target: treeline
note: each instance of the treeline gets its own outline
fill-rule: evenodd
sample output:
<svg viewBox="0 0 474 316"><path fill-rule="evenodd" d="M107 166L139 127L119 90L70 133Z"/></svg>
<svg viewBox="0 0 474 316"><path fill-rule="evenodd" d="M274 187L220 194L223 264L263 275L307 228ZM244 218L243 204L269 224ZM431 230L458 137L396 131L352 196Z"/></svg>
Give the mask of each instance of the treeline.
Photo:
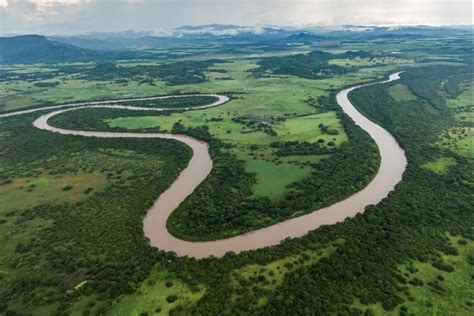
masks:
<svg viewBox="0 0 474 316"><path fill-rule="evenodd" d="M431 69L429 73L425 73L427 68L414 69L402 75L402 83L409 82L409 88L416 96L427 101L439 111L445 111L446 109L445 105L446 101L444 97L440 93L441 84L443 80L449 82L449 74L466 74L470 73L469 67L457 66L459 67L445 66L438 66L438 67ZM444 90L450 94L458 92L452 89L453 85L459 86L458 82L448 83L448 89L445 85L443 90ZM424 74L425 76L424 80L419 80L419 77Z"/></svg>
<svg viewBox="0 0 474 316"><path fill-rule="evenodd" d="M183 108L196 107L208 105L218 101L218 98L214 96L209 96L203 95L201 96L197 95L188 97L186 96L180 96L162 99L148 100L138 100L122 102L116 102L119 104L123 103L125 105L137 106L142 107L167 108Z"/></svg>
<svg viewBox="0 0 474 316"><path fill-rule="evenodd" d="M119 66L112 62L98 62L94 67L83 72L81 78L88 80L93 80L120 81L132 79L144 82L152 82L157 79L163 80L170 85L175 85L199 83L203 82L207 80L204 72L208 67L218 63L224 62L220 60L206 60L204 61L185 61L165 63L158 65L140 65L128 67Z"/></svg>
<svg viewBox="0 0 474 316"><path fill-rule="evenodd" d="M254 75L261 76L268 74L292 75L308 79L323 79L335 75L347 73L347 69L341 66L328 64L331 59L353 59L358 57L363 58L368 58L372 56L368 53L363 51L352 52L350 51L339 54L333 54L321 51L313 51L307 54L302 54L280 57L271 57L262 59L258 63L259 67L252 71Z"/></svg>

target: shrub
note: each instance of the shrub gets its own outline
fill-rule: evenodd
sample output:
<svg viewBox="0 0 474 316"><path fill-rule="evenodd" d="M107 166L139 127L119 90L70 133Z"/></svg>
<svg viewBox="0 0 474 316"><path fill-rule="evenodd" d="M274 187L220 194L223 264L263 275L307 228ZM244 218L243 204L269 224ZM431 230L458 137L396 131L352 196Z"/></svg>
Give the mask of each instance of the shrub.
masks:
<svg viewBox="0 0 474 316"><path fill-rule="evenodd" d="M169 303L173 303L174 302L179 298L175 295L171 295L166 297L166 301Z"/></svg>

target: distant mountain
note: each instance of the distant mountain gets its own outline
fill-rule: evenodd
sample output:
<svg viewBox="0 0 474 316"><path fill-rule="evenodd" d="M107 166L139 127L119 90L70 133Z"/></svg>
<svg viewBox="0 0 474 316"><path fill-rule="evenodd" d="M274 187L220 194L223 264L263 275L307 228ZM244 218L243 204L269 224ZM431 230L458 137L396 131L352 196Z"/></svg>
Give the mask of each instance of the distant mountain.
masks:
<svg viewBox="0 0 474 316"><path fill-rule="evenodd" d="M0 63L54 63L72 61L166 58L170 53L164 50L157 51L157 49L192 47L215 47L217 43L222 46L221 52L236 53L243 52L246 46L251 50L258 46L265 51L287 50L302 44L309 44L321 47L337 46L341 41L354 40L377 40L391 42L395 42L433 36L450 36L454 32L469 32L473 29L469 27L457 28L452 27L402 26L395 27L363 26L313 27L299 28L264 26L248 26L209 24L210 25L184 26L171 30L108 32L98 32L72 36L53 36L47 37L36 35L30 35L5 38L0 38Z"/></svg>
<svg viewBox="0 0 474 316"><path fill-rule="evenodd" d="M80 48L92 50L123 50L128 48L127 44L122 44L121 41L113 41L115 40L87 37L82 37L74 36L72 37L48 37L49 40L71 45Z"/></svg>
<svg viewBox="0 0 474 316"><path fill-rule="evenodd" d="M70 61L87 61L92 60L98 55L94 51L83 49L67 44L49 40L46 37L38 35L22 35L24 36L6 37L0 38L0 63L10 64L15 63L23 63L27 64L32 63L56 63Z"/></svg>
<svg viewBox="0 0 474 316"><path fill-rule="evenodd" d="M301 33L289 35L286 39L290 42L299 42L307 44L318 41L322 41L331 40L332 38L326 36L322 36L313 34L306 32L301 32Z"/></svg>

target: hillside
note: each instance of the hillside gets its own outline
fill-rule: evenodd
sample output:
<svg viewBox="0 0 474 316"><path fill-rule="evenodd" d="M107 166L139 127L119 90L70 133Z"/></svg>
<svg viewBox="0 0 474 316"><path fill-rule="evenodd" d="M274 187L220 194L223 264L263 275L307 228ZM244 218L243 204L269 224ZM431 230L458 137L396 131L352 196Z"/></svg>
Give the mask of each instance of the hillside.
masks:
<svg viewBox="0 0 474 316"><path fill-rule="evenodd" d="M0 63L11 64L51 63L54 63L70 61L86 61L94 59L98 55L94 51L83 49L70 45L49 40L46 37L38 35L23 35L25 36L6 37L0 38Z"/></svg>

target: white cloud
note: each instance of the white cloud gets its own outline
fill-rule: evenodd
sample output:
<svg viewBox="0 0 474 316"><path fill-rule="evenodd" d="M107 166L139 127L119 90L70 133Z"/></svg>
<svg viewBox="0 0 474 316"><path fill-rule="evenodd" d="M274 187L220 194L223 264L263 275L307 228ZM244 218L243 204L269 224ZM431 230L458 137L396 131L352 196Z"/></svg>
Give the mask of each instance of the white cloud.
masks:
<svg viewBox="0 0 474 316"><path fill-rule="evenodd" d="M472 24L472 4L470 0L318 0L141 0L0 0L0 32L4 34L9 33L45 33L50 34L73 33L85 33L91 31L114 31L131 29L140 30L162 30L184 25L210 24L214 23L244 25L263 25L267 24L296 26L313 25L373 24L378 25L422 24L435 25L462 24ZM246 30L241 28L222 30L210 29L209 32L219 35L229 35Z"/></svg>

